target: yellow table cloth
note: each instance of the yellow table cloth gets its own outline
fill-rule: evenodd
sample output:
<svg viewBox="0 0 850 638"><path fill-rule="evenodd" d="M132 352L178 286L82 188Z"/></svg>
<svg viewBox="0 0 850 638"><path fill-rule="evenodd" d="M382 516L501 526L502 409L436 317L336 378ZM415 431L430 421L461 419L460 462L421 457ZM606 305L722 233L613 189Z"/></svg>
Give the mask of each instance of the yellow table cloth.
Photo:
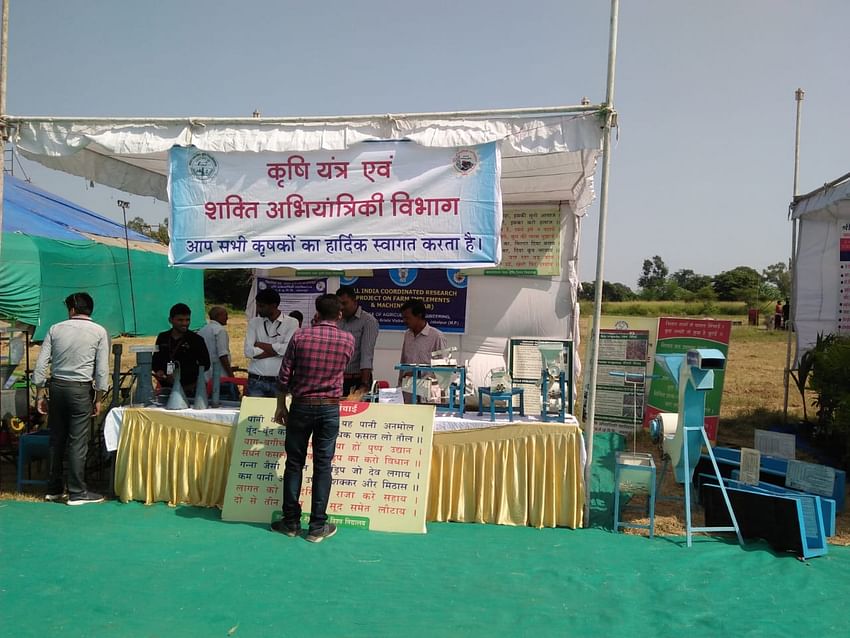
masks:
<svg viewBox="0 0 850 638"><path fill-rule="evenodd" d="M585 495L581 462L581 435L578 426L565 424L533 423L434 433L429 487L427 520L489 523L541 527L581 527ZM202 506L222 506L225 493L233 430L232 426L211 423L170 412L131 408L124 412L115 465L115 490L121 501L166 502L172 505L183 503Z"/></svg>
<svg viewBox="0 0 850 638"><path fill-rule="evenodd" d="M429 487L427 520L471 522L541 527L564 526L574 528L581 527L585 495L581 458L582 439L578 425L540 423L536 424L516 424L456 432L434 433Z"/></svg>
<svg viewBox="0 0 850 638"><path fill-rule="evenodd" d="M185 417L177 413L132 408L125 410L115 464L115 492L123 502L138 500L147 504L164 501L172 505L183 503L204 506L220 506L223 502L232 443L233 428L228 425L216 424Z"/></svg>

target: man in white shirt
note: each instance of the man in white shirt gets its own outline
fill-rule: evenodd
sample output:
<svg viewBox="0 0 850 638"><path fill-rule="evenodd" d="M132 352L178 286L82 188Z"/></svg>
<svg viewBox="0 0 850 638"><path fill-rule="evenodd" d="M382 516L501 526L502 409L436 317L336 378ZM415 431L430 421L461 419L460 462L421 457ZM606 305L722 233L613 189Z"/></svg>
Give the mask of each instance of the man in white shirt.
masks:
<svg viewBox="0 0 850 638"><path fill-rule="evenodd" d="M281 298L276 290L265 288L256 294L256 306L257 316L249 321L244 344L244 352L249 361L248 368L248 384L245 396L275 398L278 393L278 376L282 360L291 338L298 328L298 320L284 315L279 308Z"/></svg>
<svg viewBox="0 0 850 638"><path fill-rule="evenodd" d="M79 292L68 296L65 301L69 319L52 326L45 337L36 364L32 379L36 387L36 405L39 413L47 414L50 432L49 451L49 477L46 500L56 502L64 499L65 485L63 464L66 452L68 457L68 506L103 502L103 496L87 490L85 472L91 418L100 414L102 401L109 385L109 338L105 329L90 319L95 304L87 292ZM47 376L48 366L52 369L49 384ZM44 396L45 384L49 391L49 397Z"/></svg>
<svg viewBox="0 0 850 638"><path fill-rule="evenodd" d="M228 321L228 314L226 308L219 306L212 306L208 312L209 322L198 331L198 335L205 340L211 363L219 361L221 368L221 377L234 377L230 359L229 336L225 327ZM221 399L239 401L238 387L232 383L223 383L221 387ZM212 378L212 367L206 371L207 382Z"/></svg>

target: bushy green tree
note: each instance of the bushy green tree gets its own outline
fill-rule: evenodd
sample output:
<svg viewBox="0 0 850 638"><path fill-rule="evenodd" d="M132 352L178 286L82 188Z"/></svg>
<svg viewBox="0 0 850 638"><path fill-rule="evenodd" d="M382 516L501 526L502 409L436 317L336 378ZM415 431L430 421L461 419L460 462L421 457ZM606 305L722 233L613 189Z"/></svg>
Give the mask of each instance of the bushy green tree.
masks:
<svg viewBox="0 0 850 638"><path fill-rule="evenodd" d="M787 266L784 262L779 262L770 265L762 271L762 276L764 281L774 286L777 291L777 299L785 299L790 297L791 287L791 277L790 272Z"/></svg>
<svg viewBox="0 0 850 638"><path fill-rule="evenodd" d="M739 266L731 270L722 272L714 277L712 284L718 299L722 301L744 301L751 305L755 305L760 297L761 277L757 271L747 266Z"/></svg>
<svg viewBox="0 0 850 638"><path fill-rule="evenodd" d="M649 259L645 259L643 263L641 275L638 280L638 285L641 290L641 297L648 300L653 300L664 299L665 291L669 270L663 260L658 254Z"/></svg>

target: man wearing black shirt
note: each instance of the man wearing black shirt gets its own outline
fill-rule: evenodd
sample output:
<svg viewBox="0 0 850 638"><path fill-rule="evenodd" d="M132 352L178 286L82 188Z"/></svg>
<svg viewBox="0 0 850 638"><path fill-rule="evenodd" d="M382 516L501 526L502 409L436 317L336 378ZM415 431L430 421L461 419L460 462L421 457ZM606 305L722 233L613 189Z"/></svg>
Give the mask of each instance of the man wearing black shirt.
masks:
<svg viewBox="0 0 850 638"><path fill-rule="evenodd" d="M190 330L191 310L186 304L178 303L171 308L169 318L172 328L159 334L156 340L158 348L152 359L152 371L162 387L173 387L175 365L179 365L181 384L187 395L191 396L195 391L199 367L210 368L210 358L203 338Z"/></svg>

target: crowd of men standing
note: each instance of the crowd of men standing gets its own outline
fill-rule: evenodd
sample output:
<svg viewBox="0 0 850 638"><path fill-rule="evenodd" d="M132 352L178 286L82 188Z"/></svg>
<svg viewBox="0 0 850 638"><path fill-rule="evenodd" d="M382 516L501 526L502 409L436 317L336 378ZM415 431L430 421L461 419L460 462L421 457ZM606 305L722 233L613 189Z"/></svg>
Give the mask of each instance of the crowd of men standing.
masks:
<svg viewBox="0 0 850 638"><path fill-rule="evenodd" d="M334 294L320 295L315 301L315 313L308 326L302 326L303 317L296 311L284 316L278 291L266 288L256 294L256 316L248 321L243 351L248 361L247 397L277 398L275 420L287 426L282 518L271 529L290 537L301 536L300 494L308 444L312 437L313 453L312 502L306 540L316 543L337 533L326 514L331 485L331 465L339 429L339 402L350 393L372 389L375 347L379 330L378 320L359 305L355 289L344 285ZM109 379L109 338L104 328L91 320L95 301L83 291L65 299L69 319L51 326L42 346L33 376L38 411L47 415L50 432L49 480L46 501L65 501L70 505L102 502L104 497L87 489L84 475L91 415L99 415ZM217 305L209 309L209 322L196 333L190 330L191 308L180 302L169 309L170 328L158 334L151 369L159 387L167 390L179 382L187 394L195 393L197 383L209 383L215 361L225 379L233 377L226 309ZM408 364L429 364L431 352L445 348L443 333L427 324L425 304L413 298L401 306L402 317L407 327L399 361ZM237 387L224 383L222 397L239 399ZM68 461L67 480L64 465L66 454Z"/></svg>

